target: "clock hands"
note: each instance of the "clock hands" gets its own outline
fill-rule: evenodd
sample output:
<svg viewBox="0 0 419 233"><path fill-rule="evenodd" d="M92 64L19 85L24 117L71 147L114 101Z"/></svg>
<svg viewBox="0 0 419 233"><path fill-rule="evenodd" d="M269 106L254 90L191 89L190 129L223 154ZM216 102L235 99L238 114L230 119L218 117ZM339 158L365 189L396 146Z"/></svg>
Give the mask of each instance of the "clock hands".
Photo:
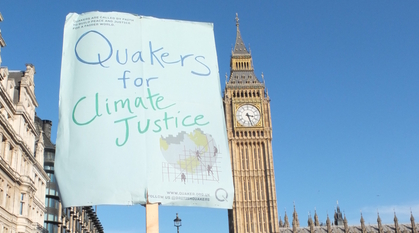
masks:
<svg viewBox="0 0 419 233"><path fill-rule="evenodd" d="M251 125L253 126L253 123L251 119L249 118L251 117L255 117L253 115L249 115L249 113L246 113L246 115L248 118Z"/></svg>

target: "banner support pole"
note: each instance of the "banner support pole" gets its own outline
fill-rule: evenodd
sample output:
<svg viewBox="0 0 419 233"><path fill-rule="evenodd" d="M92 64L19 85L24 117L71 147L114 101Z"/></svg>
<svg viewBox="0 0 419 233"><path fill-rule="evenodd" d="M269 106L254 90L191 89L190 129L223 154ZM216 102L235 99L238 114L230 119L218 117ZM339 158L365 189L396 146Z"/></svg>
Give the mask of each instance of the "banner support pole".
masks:
<svg viewBox="0 0 419 233"><path fill-rule="evenodd" d="M146 210L146 233L159 233L159 218L158 209L159 203L150 203L148 200L148 190L147 192L147 202L145 206Z"/></svg>

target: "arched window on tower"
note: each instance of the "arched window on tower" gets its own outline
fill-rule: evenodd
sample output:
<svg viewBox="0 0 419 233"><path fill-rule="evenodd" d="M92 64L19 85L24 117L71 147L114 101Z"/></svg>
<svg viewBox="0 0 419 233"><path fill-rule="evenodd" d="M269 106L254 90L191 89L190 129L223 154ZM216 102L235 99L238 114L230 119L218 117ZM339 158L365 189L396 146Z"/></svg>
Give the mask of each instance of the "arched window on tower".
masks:
<svg viewBox="0 0 419 233"><path fill-rule="evenodd" d="M257 162L258 158L256 146L255 145L254 150L254 157L255 161L254 164L254 169L257 170L258 168L258 160Z"/></svg>
<svg viewBox="0 0 419 233"><path fill-rule="evenodd" d="M256 188L257 196L257 200L261 199L260 198L260 193L259 184L259 180L257 180L256 183Z"/></svg>
<svg viewBox="0 0 419 233"><path fill-rule="evenodd" d="M248 200L247 199L247 190L246 185L247 187L245 179L243 182L243 186L244 192L243 191L244 197L244 201Z"/></svg>
<svg viewBox="0 0 419 233"><path fill-rule="evenodd" d="M263 222L264 226L266 222L266 214L264 210L263 212Z"/></svg>
<svg viewBox="0 0 419 233"><path fill-rule="evenodd" d="M241 150L242 164L242 169L245 169L245 157L244 152L243 145L239 145L241 146Z"/></svg>
<svg viewBox="0 0 419 233"><path fill-rule="evenodd" d="M254 221L252 221L253 217L253 209L250 210L251 222L251 232L254 232Z"/></svg>
<svg viewBox="0 0 419 233"><path fill-rule="evenodd" d="M262 202L265 198L265 187L264 178L262 178L261 187L262 200L261 198Z"/></svg>
<svg viewBox="0 0 419 233"><path fill-rule="evenodd" d="M249 170L249 162L248 149L249 148L245 147L245 152L246 156L245 154L246 158L246 169Z"/></svg>
<svg viewBox="0 0 419 233"><path fill-rule="evenodd" d="M249 211L246 211L246 224L247 232L250 232L250 228L249 225L250 227L250 222Z"/></svg>
<svg viewBox="0 0 419 233"><path fill-rule="evenodd" d="M249 181L248 179L248 190L249 198L250 202L252 199L252 192L251 189L252 191L251 184L250 179Z"/></svg>

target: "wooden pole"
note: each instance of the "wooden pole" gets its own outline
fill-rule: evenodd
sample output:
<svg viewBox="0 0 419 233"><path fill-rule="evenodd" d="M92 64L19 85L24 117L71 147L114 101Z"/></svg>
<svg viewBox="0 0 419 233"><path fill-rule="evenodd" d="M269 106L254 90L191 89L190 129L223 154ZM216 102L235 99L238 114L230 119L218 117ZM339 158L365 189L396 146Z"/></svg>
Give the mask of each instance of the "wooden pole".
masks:
<svg viewBox="0 0 419 233"><path fill-rule="evenodd" d="M158 212L158 203L152 203L154 204L148 203L147 203L145 207L146 207L146 233L159 233L159 222L158 217L159 219Z"/></svg>

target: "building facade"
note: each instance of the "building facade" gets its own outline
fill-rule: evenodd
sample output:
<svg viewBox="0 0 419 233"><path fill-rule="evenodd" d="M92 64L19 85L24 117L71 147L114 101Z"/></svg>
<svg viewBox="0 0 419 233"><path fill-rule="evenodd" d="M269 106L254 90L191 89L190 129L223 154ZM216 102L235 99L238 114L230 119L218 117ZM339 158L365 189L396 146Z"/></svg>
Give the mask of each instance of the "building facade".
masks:
<svg viewBox="0 0 419 233"><path fill-rule="evenodd" d="M103 228L95 212L92 207L79 207L63 208L59 199L59 192L54 173L55 146L51 141L51 133L52 121L42 120L36 116L35 109L38 105L34 90L34 83L35 67L31 64L26 64L26 71L13 71L0 66L0 206L0 233L103 233ZM7 46L0 30L0 48ZM4 20L0 12L0 22ZM0 52L0 65L2 60Z"/></svg>
<svg viewBox="0 0 419 233"><path fill-rule="evenodd" d="M283 222L280 218L280 228L278 232L285 233L418 233L419 225L415 223L415 221L412 212L410 218L410 223L404 224L399 223L396 213L394 213L394 224L382 224L382 222L379 213L377 213L377 224L366 224L363 217L361 212L360 225L353 225L349 226L345 214L342 218L342 214L338 204L334 214L333 223L327 214L327 218L326 223L320 223L316 211L314 215L314 221L311 215L308 216L307 227L300 227L300 225L297 212L294 205L294 211L292 217L292 225L290 225L287 214L285 213Z"/></svg>
<svg viewBox="0 0 419 233"><path fill-rule="evenodd" d="M35 126L35 109L38 105L35 95L34 88L34 83L35 67L31 64L27 64L25 71L14 71L10 70L6 67L0 67L0 184L0 232L6 233L25 232L45 232L43 225L45 209L45 193L46 183L49 178L43 168L44 159L43 158L44 149L41 138L37 144L35 140L39 135ZM0 44L3 48L6 44L0 32ZM0 13L0 22L3 18Z"/></svg>
<svg viewBox="0 0 419 233"><path fill-rule="evenodd" d="M382 224L379 214L377 212L377 224L366 224L361 213L359 225L349 225L345 215L341 213L339 205L337 205L332 221L327 215L326 223L320 223L317 213L314 214L314 221L310 214L306 225L301 227L295 205L291 224L285 211L284 220L278 218L275 182L272 149L272 128L270 102L262 73L262 82L255 76L251 54L245 46L240 32L238 18L236 14L236 24L237 30L235 46L232 52L230 63L230 76L226 78L226 83L223 97L227 131L232 167L235 193L232 211L228 209L229 233L250 233L254 232L285 233L391 233L418 233L419 226L411 213L410 223L399 223L396 213L394 213L394 224Z"/></svg>
<svg viewBox="0 0 419 233"><path fill-rule="evenodd" d="M229 225L229 233L266 232L279 232L279 228L275 182L272 147L272 126L270 108L270 100L266 90L264 82L259 81L254 72L252 56L245 46L240 33L238 18L236 14L236 24L237 30L235 46L232 52L230 63L230 77L226 79L226 84L223 98L225 111L227 132L231 159L235 194L233 205L233 209L228 211Z"/></svg>
<svg viewBox="0 0 419 233"><path fill-rule="evenodd" d="M46 211L44 225L45 229L47 229L49 233L103 233L103 228L95 212L91 206L63 208L59 196L59 190L54 171L55 153L56 146L51 141L51 134L52 122L48 120L43 120L36 116L36 126L40 136L38 140L42 140L44 147L44 169L50 179L46 185L46 197L45 195Z"/></svg>

